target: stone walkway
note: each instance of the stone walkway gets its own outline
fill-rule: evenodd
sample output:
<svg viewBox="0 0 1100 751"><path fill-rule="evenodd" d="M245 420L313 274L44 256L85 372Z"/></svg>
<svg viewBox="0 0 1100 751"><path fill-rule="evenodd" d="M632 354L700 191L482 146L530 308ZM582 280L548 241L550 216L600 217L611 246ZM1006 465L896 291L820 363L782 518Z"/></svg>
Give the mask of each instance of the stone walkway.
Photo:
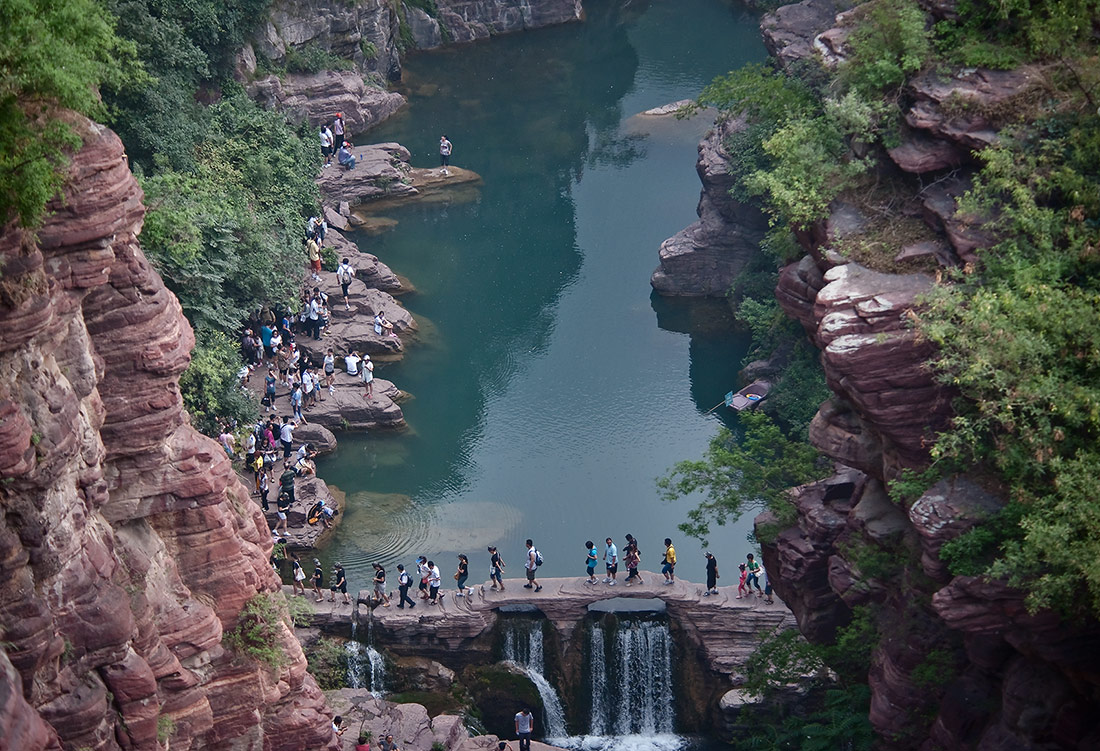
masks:
<svg viewBox="0 0 1100 751"><path fill-rule="evenodd" d="M720 587L717 595L705 596L703 585L680 579L667 587L659 573L641 571L645 584L626 587L621 581L614 587L603 584L587 585L581 577L540 579L542 592L524 589L522 579L506 579L504 592L492 592L488 583L474 586L474 595L458 598L454 589L444 590L442 603L434 606L416 598L416 589L409 591L417 603L416 608L397 609L397 592L393 591L392 607L369 607L370 589L361 590L354 605L327 602L314 604L312 597L306 598L315 610L314 626L348 633L354 617L362 630L369 620L374 639L383 646L419 645L450 650L466 649L493 629L502 606L534 606L551 621L564 644L568 643L593 603L614 598L657 599L663 601L669 615L703 651L709 665L718 672L733 676L758 646L761 638L768 633L796 627L794 616L778 598L772 606L756 596L738 600L736 586Z"/></svg>

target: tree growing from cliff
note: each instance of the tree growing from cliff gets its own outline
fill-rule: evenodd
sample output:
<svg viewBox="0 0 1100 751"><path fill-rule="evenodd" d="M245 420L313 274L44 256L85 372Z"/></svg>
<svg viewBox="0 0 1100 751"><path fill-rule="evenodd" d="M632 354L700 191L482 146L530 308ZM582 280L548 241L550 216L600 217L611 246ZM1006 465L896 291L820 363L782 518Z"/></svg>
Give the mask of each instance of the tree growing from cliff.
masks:
<svg viewBox="0 0 1100 751"><path fill-rule="evenodd" d="M136 76L133 46L115 35L113 18L93 0L70 0L61 3L50 0L6 0L0 4L0 224L16 218L25 226L34 227L40 220L46 203L58 193L64 181L65 152L78 148L81 140L66 120L65 110L72 110L94 118L104 115L97 88L104 82L120 83Z"/></svg>
<svg viewBox="0 0 1100 751"><path fill-rule="evenodd" d="M792 522L795 516L788 489L821 478L826 474L819 465L817 451L808 444L788 439L774 422L763 413L745 412L740 415L745 434L739 438L725 428L712 440L702 460L678 462L667 475L656 480L660 495L665 501L674 501L701 491L705 498L687 514L688 520L678 527L684 533L706 542L712 523L721 525L750 511L772 510L782 522Z"/></svg>

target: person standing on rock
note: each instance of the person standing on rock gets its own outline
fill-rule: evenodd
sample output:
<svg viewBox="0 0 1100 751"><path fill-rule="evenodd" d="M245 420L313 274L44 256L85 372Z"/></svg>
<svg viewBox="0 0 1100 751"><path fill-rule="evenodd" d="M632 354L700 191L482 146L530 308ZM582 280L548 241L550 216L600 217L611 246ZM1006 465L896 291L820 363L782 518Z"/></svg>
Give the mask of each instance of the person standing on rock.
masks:
<svg viewBox="0 0 1100 751"><path fill-rule="evenodd" d="M518 739L520 751L530 751L534 718L529 708L525 707L515 715L515 729Z"/></svg>
<svg viewBox="0 0 1100 751"><path fill-rule="evenodd" d="M664 554L664 559L662 567L662 573L665 578L665 585L672 585L675 581L674 570L676 563L676 555L674 547L670 538L665 538L664 543L666 547Z"/></svg>
<svg viewBox="0 0 1100 751"><path fill-rule="evenodd" d="M265 412L270 412L274 407L276 395L276 390L277 380L274 371L269 368L265 377L265 395L264 399L265 403Z"/></svg>
<svg viewBox="0 0 1100 751"><path fill-rule="evenodd" d="M343 258L336 272L336 276L341 288L346 311L350 311L349 294L349 287L352 280L355 276L355 269L351 267L348 258Z"/></svg>
<svg viewBox="0 0 1100 751"><path fill-rule="evenodd" d="M314 561L314 570L311 581L317 602L322 602L324 598L322 590L323 583L323 571L319 559L315 558Z"/></svg>
<svg viewBox="0 0 1100 751"><path fill-rule="evenodd" d="M301 386L296 382L291 389L290 399L293 415L295 419L302 422L306 422L302 410L303 395Z"/></svg>
<svg viewBox="0 0 1100 751"><path fill-rule="evenodd" d="M450 175L448 167L453 147L451 142L448 140L446 135L441 135L439 148L441 169L440 174L446 176Z"/></svg>
<svg viewBox="0 0 1100 751"><path fill-rule="evenodd" d="M587 552L586 559L586 569L587 577L584 583L592 585L599 583L594 573L598 560L598 549L592 541L588 540L585 544Z"/></svg>
<svg viewBox="0 0 1100 751"><path fill-rule="evenodd" d="M439 590L441 583L441 572L434 562L429 560L427 564L429 571L428 579L429 597L429 602L434 605L442 601L443 596L439 594Z"/></svg>
<svg viewBox="0 0 1100 751"><path fill-rule="evenodd" d="M291 553L292 567L292 594L305 596L304 580L306 576L297 553Z"/></svg>
<svg viewBox="0 0 1100 751"><path fill-rule="evenodd" d="M527 549L525 565L525 571L527 582L523 587L529 589L534 588L536 592L542 591L542 587L535 578L537 569L539 565L539 555L531 539L527 539L525 543Z"/></svg>
<svg viewBox="0 0 1100 751"><path fill-rule="evenodd" d="M334 394L335 374L335 357L333 348L329 348L323 361L324 383L330 395ZM325 401L322 397L321 401Z"/></svg>
<svg viewBox="0 0 1100 751"><path fill-rule="evenodd" d="M295 480L297 475L293 468L291 461L287 460L284 463L284 470L279 479L280 487L280 494L286 494L291 504L295 503Z"/></svg>
<svg viewBox="0 0 1100 751"><path fill-rule="evenodd" d="M277 521L273 533L274 537L286 539L288 535L288 531L287 527L288 521L288 514L294 499L286 492L280 492L277 501Z"/></svg>
<svg viewBox="0 0 1100 751"><path fill-rule="evenodd" d="M332 130L334 138L334 142L338 144L343 144L348 140L348 136L346 132L346 124L341 112L337 112L332 124L333 125Z"/></svg>
<svg viewBox="0 0 1100 751"><path fill-rule="evenodd" d="M399 595L399 600L398 609L404 609L406 601L411 609L416 606L415 602L408 597L408 593L411 583L411 578L402 564L398 564L397 569L398 573Z"/></svg>
<svg viewBox="0 0 1100 751"><path fill-rule="evenodd" d="M321 151L325 161L323 167L330 166L333 152L334 134L331 132L326 124L320 127L319 136Z"/></svg>
<svg viewBox="0 0 1100 751"><path fill-rule="evenodd" d="M260 491L261 506L264 512L269 511L269 479L267 471L261 473L260 478Z"/></svg>
<svg viewBox="0 0 1100 751"><path fill-rule="evenodd" d="M344 570L340 562L334 564L333 578L333 582L330 588L330 602L335 602L335 594L339 591L343 596L343 604L350 604L350 600L347 591L347 584ZM384 572L383 574L383 583L384 581Z"/></svg>
<svg viewBox="0 0 1100 751"><path fill-rule="evenodd" d="M320 281L321 262L320 247L316 239L311 237L305 240L307 255L309 260L312 278L315 281Z"/></svg>
<svg viewBox="0 0 1100 751"><path fill-rule="evenodd" d="M709 551L705 553L706 563L706 573L707 589L703 596L709 596L713 594L718 594L717 587L717 580L719 576L716 559Z"/></svg>
<svg viewBox="0 0 1100 751"><path fill-rule="evenodd" d="M282 418L282 424L280 428L280 441L282 445L284 460L289 458L292 452L293 432L295 425L291 424L289 415Z"/></svg>
<svg viewBox="0 0 1100 751"><path fill-rule="evenodd" d="M323 304L318 295L313 295L310 300L308 311L308 325L314 340L319 340L321 337L321 315Z"/></svg>
<svg viewBox="0 0 1100 751"><path fill-rule="evenodd" d="M764 592L765 598L765 602L768 604L774 604L772 587L770 583L770 577L767 572L764 572L765 582Z"/></svg>
<svg viewBox="0 0 1100 751"><path fill-rule="evenodd" d="M365 354L361 365L362 375L362 379L365 390L364 397L369 400L373 398L374 363L372 361L369 354Z"/></svg>
<svg viewBox="0 0 1100 751"><path fill-rule="evenodd" d="M756 587L758 597L762 597L763 593L760 586L759 577L761 570L760 564L756 562L753 554L749 553L746 557L746 567L748 574L747 579L748 591L751 595L752 587Z"/></svg>
<svg viewBox="0 0 1100 751"><path fill-rule="evenodd" d="M605 561L606 574L604 582L610 586L615 586L617 573L618 561L618 551L613 541L609 536L605 541L606 546L604 559Z"/></svg>
<svg viewBox="0 0 1100 751"><path fill-rule="evenodd" d="M487 550L490 554L490 576L492 584L491 589L495 590L504 591L504 587L502 579L503 571L505 564L503 560L499 554L496 546L488 546Z"/></svg>

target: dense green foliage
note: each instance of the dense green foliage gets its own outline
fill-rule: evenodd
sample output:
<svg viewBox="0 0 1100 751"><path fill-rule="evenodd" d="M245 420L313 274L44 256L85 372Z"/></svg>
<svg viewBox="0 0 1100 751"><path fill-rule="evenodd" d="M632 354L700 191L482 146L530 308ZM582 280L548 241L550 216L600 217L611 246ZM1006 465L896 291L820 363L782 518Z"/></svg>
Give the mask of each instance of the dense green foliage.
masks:
<svg viewBox="0 0 1100 751"><path fill-rule="evenodd" d="M196 428L210 436L219 433L218 419L230 417L242 424L250 422L257 415L258 409L255 400L241 389L237 373L243 365L237 344L225 334L217 330L201 329L197 332L197 339L190 367L180 376L180 388L185 407L188 411Z"/></svg>
<svg viewBox="0 0 1100 751"><path fill-rule="evenodd" d="M62 169L67 163L65 153L79 146L80 138L58 113L62 107L93 117L102 117L104 112L96 90L100 82L109 81L118 85L141 78L134 64L133 47L114 33L114 19L93 0L54 2L47 0L6 0L0 4L0 225L15 217L25 226L32 227L39 223L45 204L56 195L63 181Z"/></svg>
<svg viewBox="0 0 1100 751"><path fill-rule="evenodd" d="M342 641L328 637L321 637L305 648L309 671L317 681L319 687L323 690L332 690L344 688L348 685L347 681L348 669L348 654Z"/></svg>
<svg viewBox="0 0 1100 751"><path fill-rule="evenodd" d="M119 35L133 42L151 79L136 85L106 85L104 94L112 113L110 123L123 139L132 161L146 168L152 167L155 159L177 170L190 169L195 165L195 149L208 134L203 102L217 97L217 87L229 78L237 51L268 5L269 0L107 0L109 8L117 18Z"/></svg>
<svg viewBox="0 0 1100 751"><path fill-rule="evenodd" d="M874 614L868 607L854 609L850 624L839 630L832 644L810 644L797 631L786 630L767 635L745 665L743 691L764 701L742 712L738 725L743 734L738 736L738 746L756 749L804 751L868 750L873 747L873 734L868 718L870 691L865 683L872 647L879 638ZM806 692L796 700L783 696L791 687L802 685Z"/></svg>
<svg viewBox="0 0 1100 751"><path fill-rule="evenodd" d="M287 664L287 656L281 645L289 620L285 596L280 593L261 593L255 595L244 604L238 616L237 624L223 635L223 643L237 655L258 661L274 671Z"/></svg>
<svg viewBox="0 0 1100 751"><path fill-rule="evenodd" d="M781 521L792 521L794 513L787 489L824 476L817 462L817 452L805 442L789 440L768 416L757 412L744 412L739 415L745 431L740 440L725 428L713 439L702 460L678 462L667 475L657 480L660 495L669 502L702 490L706 498L688 513L688 520L678 527L686 534L705 541L712 523L722 524L751 510L772 510Z"/></svg>
<svg viewBox="0 0 1100 751"><path fill-rule="evenodd" d="M959 5L959 19L941 21L935 25L936 45L941 55L948 61L966 66L980 66L1007 69L1028 61L1073 57L1078 49L1089 44L1100 5L1096 0L962 0Z"/></svg>
<svg viewBox="0 0 1100 751"><path fill-rule="evenodd" d="M1100 612L1100 507L1095 493L1100 467L1100 319L1100 119L1091 112L1053 119L981 154L985 165L963 207L976 216L992 217L987 225L1000 240L983 257L982 269L935 290L920 327L943 351L936 365L944 381L957 387L964 396L950 430L939 438L933 454L937 459L976 463L992 470L1008 489L1013 504L992 524L983 526L949 547L946 555L964 569L994 548L997 556L988 572L1028 588L1031 606L1086 606Z"/></svg>

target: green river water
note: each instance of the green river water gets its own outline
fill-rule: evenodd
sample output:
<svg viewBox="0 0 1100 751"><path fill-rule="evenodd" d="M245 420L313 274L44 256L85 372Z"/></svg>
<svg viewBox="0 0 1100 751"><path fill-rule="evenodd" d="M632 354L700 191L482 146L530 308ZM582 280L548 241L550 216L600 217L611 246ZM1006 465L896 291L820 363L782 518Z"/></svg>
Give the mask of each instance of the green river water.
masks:
<svg viewBox="0 0 1100 751"><path fill-rule="evenodd" d="M433 202L411 203L379 213L397 224L382 234L357 233L354 239L412 282L417 291L401 299L421 322L421 335L401 362L384 364L377 373L415 397L402 405L410 428L405 432L340 437L339 451L320 462L319 475L347 495L347 509L333 540L321 553L325 569L342 560L352 589L369 587L371 561L411 564L420 552L439 563L448 582L459 551L471 556L471 584L487 579L487 544L498 544L511 576L522 576L523 539L531 536L545 556L545 576L582 575L585 540L612 537L620 548L628 531L641 541L643 568L657 569L663 537L676 539L682 577L703 580L703 550L675 529L693 503L664 503L653 481L679 459L699 457L727 414L706 412L732 387L748 340L733 331L723 303L658 299L648 284L661 242L694 220L700 187L694 168L697 144L710 122L706 116L686 122L635 116L646 109L694 96L715 76L765 56L756 15L730 0L586 0L586 22L492 39L407 59L402 89L411 101L402 113L359 140L363 142L398 141L410 149L416 166L436 166L441 132L454 143L453 163L480 173L484 184ZM749 518L714 533L709 545L728 572L748 551Z"/></svg>

